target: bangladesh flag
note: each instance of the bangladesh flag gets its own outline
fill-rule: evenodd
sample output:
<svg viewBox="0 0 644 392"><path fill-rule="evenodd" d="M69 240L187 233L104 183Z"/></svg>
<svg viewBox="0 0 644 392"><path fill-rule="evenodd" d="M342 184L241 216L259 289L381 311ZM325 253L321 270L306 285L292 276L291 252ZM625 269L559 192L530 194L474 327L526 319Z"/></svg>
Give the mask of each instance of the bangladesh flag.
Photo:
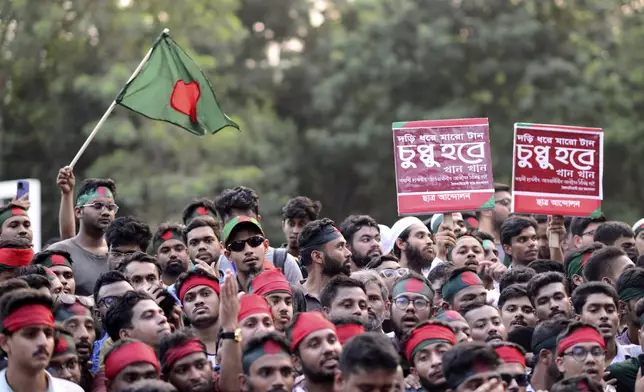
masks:
<svg viewBox="0 0 644 392"><path fill-rule="evenodd" d="M196 135L204 135L208 133L215 133L228 125L240 129L221 109L211 85L202 71L197 65L176 43L165 31L154 44L149 58L138 75L128 82L116 99L117 103L133 111L152 119L171 123L183 128Z"/></svg>

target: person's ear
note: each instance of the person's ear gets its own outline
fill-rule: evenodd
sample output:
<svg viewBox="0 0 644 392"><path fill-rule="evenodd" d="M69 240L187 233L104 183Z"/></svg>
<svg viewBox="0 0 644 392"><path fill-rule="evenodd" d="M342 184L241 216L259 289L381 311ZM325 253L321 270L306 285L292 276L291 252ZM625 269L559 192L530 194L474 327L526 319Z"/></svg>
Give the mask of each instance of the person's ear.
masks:
<svg viewBox="0 0 644 392"><path fill-rule="evenodd" d="M622 300L619 300L618 303L618 310L621 317L623 317L629 312L627 304Z"/></svg>
<svg viewBox="0 0 644 392"><path fill-rule="evenodd" d="M405 241L400 238L396 238L395 243L395 244L400 250L404 250L406 246L406 241Z"/></svg>
<svg viewBox="0 0 644 392"><path fill-rule="evenodd" d="M340 370L336 368L335 370L334 385L334 390L336 391L340 391L344 388L342 388L343 380L342 375Z"/></svg>
<svg viewBox="0 0 644 392"><path fill-rule="evenodd" d="M269 247L269 240L267 239L265 239L264 244L264 250L267 251Z"/></svg>
<svg viewBox="0 0 644 392"><path fill-rule="evenodd" d="M257 217L257 221L261 223L262 218L261 215L258 214Z"/></svg>
<svg viewBox="0 0 644 392"><path fill-rule="evenodd" d="M584 279L583 276L576 274L574 274L572 278L572 281L575 286L576 287L577 287L584 283Z"/></svg>
<svg viewBox="0 0 644 392"><path fill-rule="evenodd" d="M128 338L130 337L130 333L128 329L120 329L119 332L119 338L123 339L124 338Z"/></svg>
<svg viewBox="0 0 644 392"><path fill-rule="evenodd" d="M443 310L446 311L450 310L450 306L448 302L446 301L444 301L441 305Z"/></svg>
<svg viewBox="0 0 644 392"><path fill-rule="evenodd" d="M82 215L82 208L80 207L74 207L74 214L76 219L79 219Z"/></svg>
<svg viewBox="0 0 644 392"><path fill-rule="evenodd" d="M614 287L612 280L612 279L605 277L604 277L600 280L603 282L609 285Z"/></svg>
<svg viewBox="0 0 644 392"><path fill-rule="evenodd" d="M413 376L418 378L418 373L416 368L412 366L411 368L410 366L410 374L413 375Z"/></svg>
<svg viewBox="0 0 644 392"><path fill-rule="evenodd" d="M247 378L246 377L244 374L239 374L239 378L240 388L241 391L245 391L246 389Z"/></svg>
<svg viewBox="0 0 644 392"><path fill-rule="evenodd" d="M555 362L559 371L563 374L564 373L566 369L563 363L563 358L561 357L556 357L555 360Z"/></svg>
<svg viewBox="0 0 644 392"><path fill-rule="evenodd" d="M502 246L505 254L512 256L512 249L511 245L505 244L503 245Z"/></svg>
<svg viewBox="0 0 644 392"><path fill-rule="evenodd" d="M315 263L322 264L324 260L324 257L321 251L317 250L313 250L311 253L311 259L313 263Z"/></svg>
<svg viewBox="0 0 644 392"><path fill-rule="evenodd" d="M298 373L299 374L303 373L302 372L302 364L300 359L298 355L292 354L292 362L295 369Z"/></svg>
<svg viewBox="0 0 644 392"><path fill-rule="evenodd" d="M223 248L224 255L228 260L230 257L231 252L226 248Z"/></svg>
<svg viewBox="0 0 644 392"><path fill-rule="evenodd" d="M582 246L582 237L577 235L573 235L573 241L575 248L578 248Z"/></svg>
<svg viewBox="0 0 644 392"><path fill-rule="evenodd" d="M329 319L330 313L330 309L327 307L323 307L322 310L322 312L325 317L325 318Z"/></svg>
<svg viewBox="0 0 644 392"><path fill-rule="evenodd" d="M1 347L3 351L7 353L10 353L10 350L8 344L8 335L4 334L0 334L0 349Z"/></svg>

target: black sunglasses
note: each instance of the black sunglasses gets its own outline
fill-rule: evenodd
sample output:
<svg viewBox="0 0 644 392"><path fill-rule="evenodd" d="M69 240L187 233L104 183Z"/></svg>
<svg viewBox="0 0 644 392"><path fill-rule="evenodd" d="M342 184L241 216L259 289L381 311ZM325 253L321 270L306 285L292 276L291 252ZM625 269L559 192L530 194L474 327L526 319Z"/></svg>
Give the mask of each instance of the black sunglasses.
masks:
<svg viewBox="0 0 644 392"><path fill-rule="evenodd" d="M227 246L227 249L232 252L240 252L244 250L247 242L252 248L260 246L265 240L265 238L259 235L255 235L245 240L240 240L234 241Z"/></svg>
<svg viewBox="0 0 644 392"><path fill-rule="evenodd" d="M509 385L511 384L512 380L515 380L517 384L519 387L523 387L527 386L528 380L527 381L527 376L524 374L510 374L505 373L501 374L501 379Z"/></svg>

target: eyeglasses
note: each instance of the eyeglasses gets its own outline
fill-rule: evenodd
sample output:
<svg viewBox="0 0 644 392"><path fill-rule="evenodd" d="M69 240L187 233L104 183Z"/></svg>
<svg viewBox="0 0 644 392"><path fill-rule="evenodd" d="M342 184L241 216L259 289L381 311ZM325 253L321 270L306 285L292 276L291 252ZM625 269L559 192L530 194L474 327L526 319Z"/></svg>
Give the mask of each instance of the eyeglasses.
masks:
<svg viewBox="0 0 644 392"><path fill-rule="evenodd" d="M579 362L584 361L587 357L588 353L590 353L592 357L597 359L605 357L605 350L598 346L592 347L591 349L587 349L581 346L575 346L568 352L563 353L562 357L563 356L569 355Z"/></svg>
<svg viewBox="0 0 644 392"><path fill-rule="evenodd" d="M94 301L91 297L73 295L69 294L62 294L57 297L59 302L68 305L73 305L77 301L81 303L84 307L91 308L95 306Z"/></svg>
<svg viewBox="0 0 644 392"><path fill-rule="evenodd" d="M528 380L527 381L527 376L524 374L512 374L502 373L501 375L501 379L509 385L511 384L512 380L516 381L516 382L519 387L523 387L527 386Z"/></svg>
<svg viewBox="0 0 644 392"><path fill-rule="evenodd" d="M109 212L113 212L115 213L119 210L119 206L113 203L94 202L92 203L83 205L80 207L91 207L98 211L102 211L105 207Z"/></svg>
<svg viewBox="0 0 644 392"><path fill-rule="evenodd" d="M408 273L408 269L406 268L393 269L391 268L387 268L380 271L379 270L379 274L385 278L389 279L395 277L395 276L400 277L404 276Z"/></svg>
<svg viewBox="0 0 644 392"><path fill-rule="evenodd" d="M121 298L121 296L107 296L102 298L98 301L98 305L100 308L100 306L104 305L108 308L110 308L115 302Z"/></svg>
<svg viewBox="0 0 644 392"><path fill-rule="evenodd" d="M265 241L264 237L257 235L258 236L253 236L245 240L240 240L234 241L227 246L227 250L234 252L240 252L244 250L247 243L253 248L260 246Z"/></svg>
<svg viewBox="0 0 644 392"><path fill-rule="evenodd" d="M395 298L394 303L397 308L401 310L406 310L411 302L416 310L423 310L427 308L430 302L422 298L417 298L411 301L408 297L402 296Z"/></svg>

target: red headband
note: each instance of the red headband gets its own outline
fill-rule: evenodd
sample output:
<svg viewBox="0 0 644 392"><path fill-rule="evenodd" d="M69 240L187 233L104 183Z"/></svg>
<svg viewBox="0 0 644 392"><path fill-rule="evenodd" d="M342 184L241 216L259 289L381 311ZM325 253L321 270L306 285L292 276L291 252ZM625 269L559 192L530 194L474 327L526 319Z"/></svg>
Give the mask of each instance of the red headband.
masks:
<svg viewBox="0 0 644 392"><path fill-rule="evenodd" d="M0 264L6 267L10 267L15 268L28 266L34 255L34 252L32 248L23 249L11 248L0 248Z"/></svg>
<svg viewBox="0 0 644 392"><path fill-rule="evenodd" d="M339 340L342 345L344 345L346 341L357 335L365 333L366 331L365 327L357 324L344 324L336 327L336 332Z"/></svg>
<svg viewBox="0 0 644 392"><path fill-rule="evenodd" d="M177 361L189 355L196 353L204 353L205 355L205 350L200 340L196 338L192 338L182 345L175 347L171 348L165 353L164 360L164 368L168 371L172 368Z"/></svg>
<svg viewBox="0 0 644 392"><path fill-rule="evenodd" d="M264 297L254 294L246 294L241 297L240 304L240 310L238 316L238 322L240 322L247 317L257 314L266 314L272 317L271 309L268 303Z"/></svg>
<svg viewBox="0 0 644 392"><path fill-rule="evenodd" d="M558 343L557 350L558 356L562 356L563 353L569 348L579 343L596 343L600 345L603 349L607 348L605 342L602 336L595 329L588 327L583 327L576 330L568 336L564 338Z"/></svg>
<svg viewBox="0 0 644 392"><path fill-rule="evenodd" d="M501 346L496 348L495 347L495 351L499 356L503 362L508 363L516 363L526 367L526 363L525 356L517 349L513 347L509 346Z"/></svg>
<svg viewBox="0 0 644 392"><path fill-rule="evenodd" d="M256 276L253 280L251 286L252 284L253 293L259 295L264 296L277 291L286 292L292 295L292 290L287 280L281 271L277 269L265 271Z"/></svg>
<svg viewBox="0 0 644 392"><path fill-rule="evenodd" d="M50 308L41 304L29 304L21 307L8 315L3 321L3 327L6 331L13 332L29 326L37 326L41 325L53 328L54 326L54 317Z"/></svg>
<svg viewBox="0 0 644 392"><path fill-rule="evenodd" d="M184 297L188 291L197 286L207 286L211 288L219 295L220 293L220 289L219 282L204 276L194 275L189 278L181 284L181 289L179 293L179 300L183 302Z"/></svg>
<svg viewBox="0 0 644 392"><path fill-rule="evenodd" d="M443 341L456 346L456 337L453 331L447 327L439 324L428 324L412 330L411 335L405 346L405 354L409 361L412 362L414 351L422 342L429 340Z"/></svg>
<svg viewBox="0 0 644 392"><path fill-rule="evenodd" d="M110 380L113 380L122 370L131 365L137 363L148 363L154 366L158 373L160 370L160 364L153 349L149 346L141 342L136 341L119 347L112 352L105 360L105 377Z"/></svg>
<svg viewBox="0 0 644 392"><path fill-rule="evenodd" d="M335 325L333 324L323 316L321 312L315 311L311 311L309 312L299 313L292 329L290 347L292 352L294 352L301 341L310 334L319 330L330 329L337 333Z"/></svg>

